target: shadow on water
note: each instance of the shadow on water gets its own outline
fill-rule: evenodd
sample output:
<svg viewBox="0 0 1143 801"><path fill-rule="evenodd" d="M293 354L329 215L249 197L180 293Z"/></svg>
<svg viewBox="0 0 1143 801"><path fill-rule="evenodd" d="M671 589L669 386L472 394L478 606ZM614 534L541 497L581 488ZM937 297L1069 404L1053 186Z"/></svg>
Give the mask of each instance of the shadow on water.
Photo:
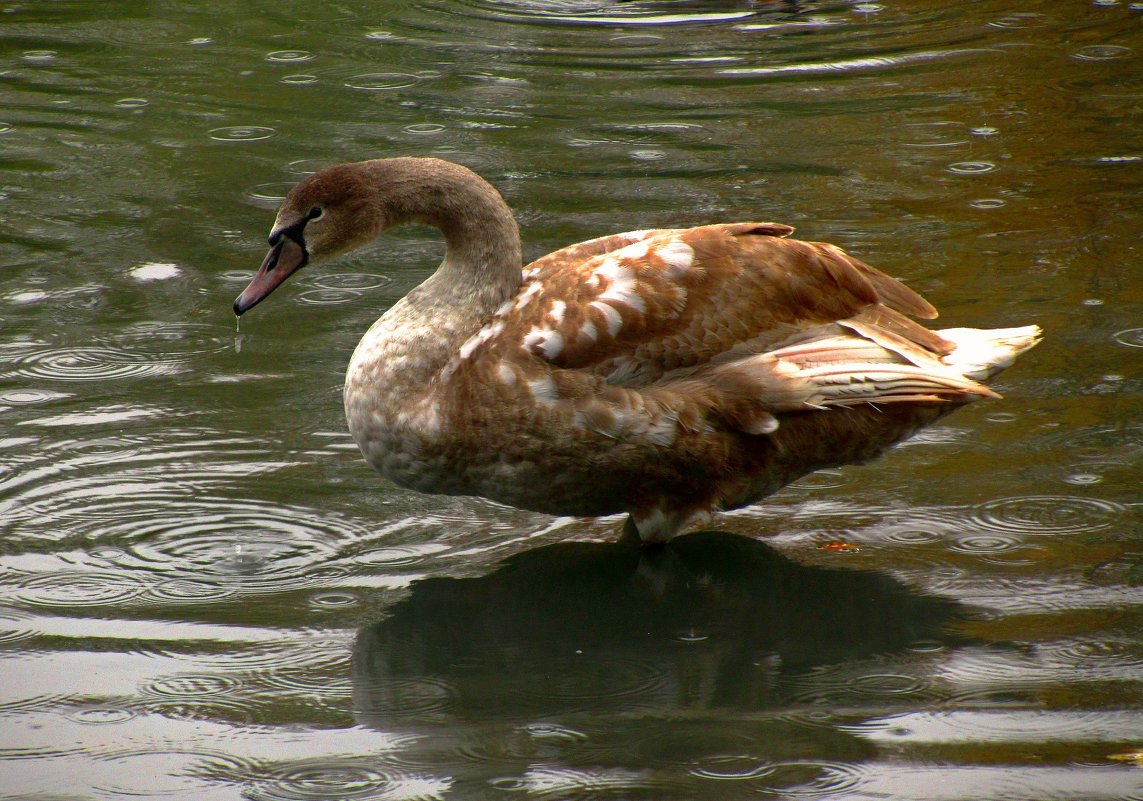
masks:
<svg viewBox="0 0 1143 801"><path fill-rule="evenodd" d="M385 619L359 631L354 650L353 681L357 713L362 723L386 727L409 712L409 680L433 684L439 712L461 719L559 714L582 710L660 712L682 709L726 708L755 711L774 707L777 680L827 665L876 657L923 643L952 646L966 641L948 630L962 609L955 601L923 594L884 573L800 565L761 542L739 535L709 531L680 536L659 550L645 552L624 543L558 543L520 554L504 561L492 574L477 578L431 578L418 582Z"/></svg>

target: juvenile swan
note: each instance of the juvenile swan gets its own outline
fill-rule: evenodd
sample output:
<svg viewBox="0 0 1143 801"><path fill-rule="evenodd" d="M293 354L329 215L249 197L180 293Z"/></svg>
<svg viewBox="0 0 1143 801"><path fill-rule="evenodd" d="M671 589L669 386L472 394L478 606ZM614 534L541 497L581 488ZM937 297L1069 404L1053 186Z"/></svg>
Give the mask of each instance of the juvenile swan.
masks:
<svg viewBox="0 0 1143 801"><path fill-rule="evenodd" d="M381 316L361 339L349 364L343 396L349 428L367 462L399 486L427 493L473 495L553 515L595 516L629 512L628 530L647 542L664 541L713 511L751 505L811 470L868 460L963 403L997 395L981 383L1039 341L1039 327L929 330L909 318L935 319L935 307L901 283L830 245L787 238L794 229L778 223L746 222L619 233L565 247L521 268L521 240L510 209L492 185L462 166L435 159L391 158L336 165L307 177L291 191L279 210L269 239L271 250L233 308L241 316L300 268L367 244L395 225L412 222L437 226L447 242L444 260L431 276Z"/></svg>

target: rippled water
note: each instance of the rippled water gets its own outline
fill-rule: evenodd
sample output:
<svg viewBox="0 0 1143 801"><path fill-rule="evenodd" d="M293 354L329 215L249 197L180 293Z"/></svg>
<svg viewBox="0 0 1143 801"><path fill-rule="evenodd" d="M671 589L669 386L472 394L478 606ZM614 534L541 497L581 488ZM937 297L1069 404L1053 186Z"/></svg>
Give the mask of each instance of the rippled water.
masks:
<svg viewBox="0 0 1143 801"><path fill-rule="evenodd" d="M137 3L72 0L4 4L0 91L0 798L389 799L502 798L1143 799L1143 475L1141 232L1143 184L1143 5L1125 2L934 3L447 0L376 2ZM371 320L425 276L441 253L433 232L411 227L323 272L301 275L236 329L229 305L262 258L273 208L300 177L340 160L428 153L464 162L493 180L517 211L529 256L610 231L748 218L792 222L803 237L833 241L916 286L940 307L949 326L1042 324L1048 339L996 383L1006 398L966 408L873 465L821 472L654 555L614 543L618 521L554 520L472 499L429 498L388 488L362 464L340 418L340 380L351 349Z"/></svg>

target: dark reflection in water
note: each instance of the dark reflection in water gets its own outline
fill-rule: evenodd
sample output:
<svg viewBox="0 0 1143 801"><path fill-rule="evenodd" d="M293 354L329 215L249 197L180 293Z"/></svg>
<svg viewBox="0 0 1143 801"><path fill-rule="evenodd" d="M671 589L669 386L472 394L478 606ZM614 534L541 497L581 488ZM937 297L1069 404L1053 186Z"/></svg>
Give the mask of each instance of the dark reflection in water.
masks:
<svg viewBox="0 0 1143 801"><path fill-rule="evenodd" d="M559 543L515 555L487 576L466 579L434 578L419 581L385 620L360 632L355 653L354 681L363 712L384 708L389 678L430 677L453 684L461 710L467 693L474 692L472 714L503 714L505 708L555 712L621 695L668 692L654 705L766 707L768 677L895 651L923 641L956 641L945 629L961 607L948 599L921 594L885 573L800 565L760 541L714 530L681 536L659 550L645 552L622 543ZM682 663L702 661L705 682L684 688L676 675ZM627 669L601 670L600 665L626 665Z"/></svg>
<svg viewBox="0 0 1143 801"><path fill-rule="evenodd" d="M763 543L740 535L710 531L681 536L659 550L646 552L624 543L557 543L513 556L479 578L431 578L419 581L383 620L359 631L353 654L353 694L357 721L380 730L443 731L423 759L433 766L456 759L481 772L511 761L524 790L550 782L525 764L543 754L538 742L556 739L582 752L567 765L675 768L649 784L643 775L637 786L667 791L675 778L733 778L772 788L835 780L830 770L872 757L875 746L845 728L835 699L820 717L803 680L839 663L868 663L855 680L862 716L891 699L924 697L922 680L886 669L882 658L899 651L921 659L967 642L949 630L963 609L957 602L920 593L885 573L800 565Z"/></svg>

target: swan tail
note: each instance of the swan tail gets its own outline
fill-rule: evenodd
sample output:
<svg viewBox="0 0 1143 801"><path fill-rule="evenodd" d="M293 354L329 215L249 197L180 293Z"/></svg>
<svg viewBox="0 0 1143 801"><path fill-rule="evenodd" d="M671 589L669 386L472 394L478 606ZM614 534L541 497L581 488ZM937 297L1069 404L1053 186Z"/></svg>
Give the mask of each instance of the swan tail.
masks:
<svg viewBox="0 0 1143 801"><path fill-rule="evenodd" d="M932 332L948 345L939 357L891 333L878 332L876 340L847 333L810 340L719 366L706 378L720 392L720 414L732 427L751 434L770 433L779 427L775 413L854 406L862 404L965 402L977 397L1001 397L979 381L1002 370L1039 341L1040 331L1035 325L1020 328L991 330L953 329Z"/></svg>

